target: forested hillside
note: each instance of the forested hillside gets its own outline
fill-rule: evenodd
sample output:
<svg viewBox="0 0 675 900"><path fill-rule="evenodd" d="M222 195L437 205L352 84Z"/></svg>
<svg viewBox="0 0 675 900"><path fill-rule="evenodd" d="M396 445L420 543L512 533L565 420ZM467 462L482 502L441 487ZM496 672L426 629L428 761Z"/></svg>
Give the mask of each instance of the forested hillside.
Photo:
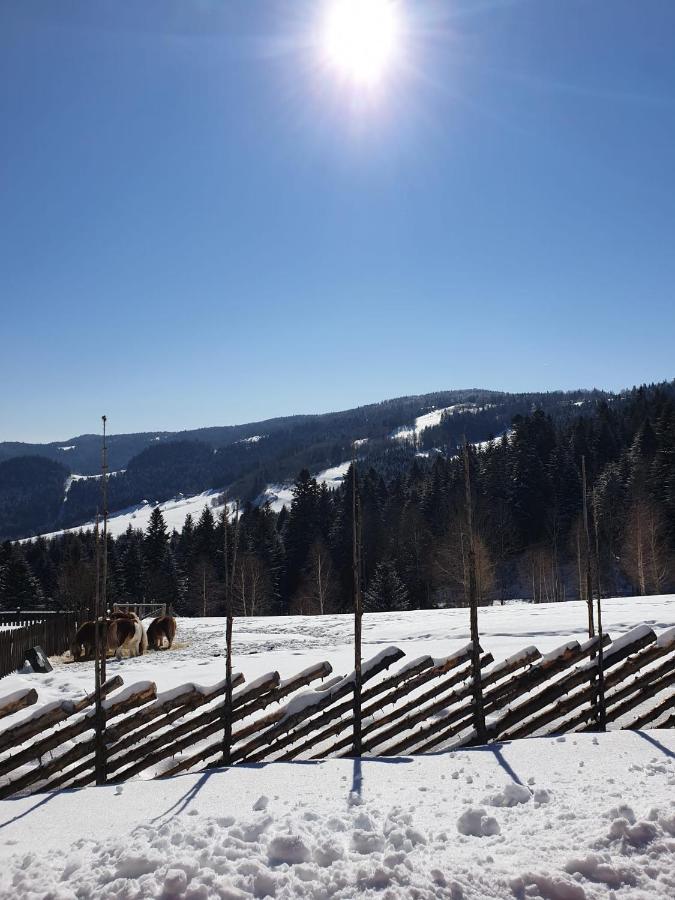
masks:
<svg viewBox="0 0 675 900"><path fill-rule="evenodd" d="M436 393L395 399L350 410L328 414L274 419L246 425L208 428L187 432L113 435L108 438L109 469L116 474L109 482L108 503L111 513L145 502L155 503L214 489L246 501L256 499L269 484L293 480L303 467L316 472L351 459L353 441L358 441L359 457L378 460L378 471L392 473L408 464L414 453L437 452L452 454L464 438L475 443L507 431L514 415L541 409L558 422L565 421L582 407L592 408L602 399L616 399L601 392L514 394L475 390ZM16 539L46 533L91 522L101 505L100 483L101 439L91 434L59 444L39 445L0 444L0 458L12 454L0 467L0 538ZM17 476L27 487L18 493L12 479ZM12 478L3 475L11 461Z"/></svg>
<svg viewBox="0 0 675 900"><path fill-rule="evenodd" d="M675 384L638 388L620 399L585 402L557 420L542 408L514 415L504 436L469 450L481 602L525 596L536 601L561 601L583 595L586 546L581 519L581 458L586 457L593 534L597 534L600 585L604 595L657 593L675 589ZM238 614L247 615L296 612L313 613L350 609L352 594L352 469L337 491L319 485L306 468L297 475L291 507L276 515L269 507L246 503L236 524L206 507L198 522L188 517L182 530L169 533L157 509L146 532L130 530L116 540L109 539L109 600L163 599L184 615L223 613L225 541ZM361 513L362 561L366 606L370 610L454 605L464 603L466 574L466 513L463 458L451 453L420 454L413 446L382 447L356 464ZM4 608L28 607L40 602L68 608L89 608L94 594L96 568L94 535L89 531L21 544L5 542L0 552L0 603ZM189 443L177 452L180 461L192 454L206 466L207 455ZM157 462L166 447L147 452ZM443 418L438 430L449 427Z"/></svg>

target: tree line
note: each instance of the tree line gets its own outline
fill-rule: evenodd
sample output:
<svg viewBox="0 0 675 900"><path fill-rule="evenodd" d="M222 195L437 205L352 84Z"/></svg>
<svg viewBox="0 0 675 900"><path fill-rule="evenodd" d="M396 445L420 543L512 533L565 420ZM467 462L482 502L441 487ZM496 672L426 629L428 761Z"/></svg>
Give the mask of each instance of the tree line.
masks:
<svg viewBox="0 0 675 900"><path fill-rule="evenodd" d="M330 491L303 469L296 478L291 505L279 513L247 502L236 515L232 508L206 507L197 521L188 515L181 530L169 531L157 507L145 532L130 528L118 538L108 537L108 601L164 600L184 615L222 615L227 565L237 615L346 612L352 605L352 478L357 479L365 610L413 609L465 604L468 584L468 545L464 466L461 456L439 455L409 458L401 470L380 469L366 460L350 468L339 488ZM600 401L592 415L580 414L562 424L540 409L514 418L507 435L469 451L478 595L482 604L521 596L538 602L585 598L586 544L583 530L581 460L586 459L595 579L604 595L660 593L675 589L675 391L672 384L635 389L619 405ZM96 578L96 542L91 530L21 544L6 542L0 546L0 605L7 610L42 605L85 611L91 608Z"/></svg>

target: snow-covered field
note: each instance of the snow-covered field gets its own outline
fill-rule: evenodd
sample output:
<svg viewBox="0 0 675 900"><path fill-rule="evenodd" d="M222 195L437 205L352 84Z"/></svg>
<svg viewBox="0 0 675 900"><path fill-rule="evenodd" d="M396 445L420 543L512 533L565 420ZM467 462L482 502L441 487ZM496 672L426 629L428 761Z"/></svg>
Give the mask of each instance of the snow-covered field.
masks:
<svg viewBox="0 0 675 900"><path fill-rule="evenodd" d="M170 898L309 897L448 898L452 900L536 897L563 900L675 897L675 731L644 731L532 739L420 757L252 765L159 781L131 781L119 787L92 788L0 801L0 898ZM325 658L340 675L353 669L351 616L242 619L235 622L235 666L249 680L276 668L283 678ZM126 685L152 678L162 691L190 681L209 685L224 678L224 621L215 619L180 620L175 650L109 664L109 674L121 673ZM579 603L533 605L516 602L480 610L481 645L499 660L532 643L545 652L585 633L585 607ZM402 648L409 659L425 654L444 657L468 641L468 611L450 610L364 616L364 658L393 643ZM616 638L643 621L659 632L675 624L675 596L604 600L605 630ZM91 663L65 664L57 660L50 675L17 674L1 680L0 694L34 685L42 702L80 695L94 686ZM31 715L29 708L1 722L0 728Z"/></svg>
<svg viewBox="0 0 675 900"><path fill-rule="evenodd" d="M247 766L155 782L137 782L0 802L0 896L4 898L214 898L272 897L485 900L489 898L547 898L551 900L605 900L627 898L662 900L675 897L675 732L653 731L532 740L418 758Z"/></svg>

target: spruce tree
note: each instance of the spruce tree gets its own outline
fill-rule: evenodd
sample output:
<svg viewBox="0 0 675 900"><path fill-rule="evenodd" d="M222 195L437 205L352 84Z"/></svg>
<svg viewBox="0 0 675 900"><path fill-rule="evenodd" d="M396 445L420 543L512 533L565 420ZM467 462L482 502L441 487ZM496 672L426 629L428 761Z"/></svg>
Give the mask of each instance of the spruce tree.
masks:
<svg viewBox="0 0 675 900"><path fill-rule="evenodd" d="M399 611L409 609L409 597L407 589L401 580L391 559L385 559L377 565L374 575L364 596L364 609L369 612Z"/></svg>

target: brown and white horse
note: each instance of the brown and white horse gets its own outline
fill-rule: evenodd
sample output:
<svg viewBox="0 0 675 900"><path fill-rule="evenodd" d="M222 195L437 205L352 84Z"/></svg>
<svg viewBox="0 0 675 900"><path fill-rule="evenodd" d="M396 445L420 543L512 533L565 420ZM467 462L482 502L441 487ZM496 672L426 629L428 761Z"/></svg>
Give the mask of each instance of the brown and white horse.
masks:
<svg viewBox="0 0 675 900"><path fill-rule="evenodd" d="M116 658L120 658L124 649L128 650L130 656L144 655L148 648L148 638L144 627L138 616L132 612L117 611L112 613L108 633L108 648L115 651Z"/></svg>
<svg viewBox="0 0 675 900"><path fill-rule="evenodd" d="M164 615L154 619L148 628L147 635L148 644L154 650L162 650L164 638L168 643L168 649L171 649L176 631L176 622L175 618L169 615Z"/></svg>
<svg viewBox="0 0 675 900"><path fill-rule="evenodd" d="M127 650L130 656L143 655L147 650L148 642L144 627L137 616L133 613L123 613L115 612L105 623L107 630L107 651L113 651L117 658L121 658L123 650ZM75 661L93 656L95 649L96 622L92 621L87 621L78 630L70 648L72 657ZM100 638L102 640L104 621L99 619L98 625Z"/></svg>

